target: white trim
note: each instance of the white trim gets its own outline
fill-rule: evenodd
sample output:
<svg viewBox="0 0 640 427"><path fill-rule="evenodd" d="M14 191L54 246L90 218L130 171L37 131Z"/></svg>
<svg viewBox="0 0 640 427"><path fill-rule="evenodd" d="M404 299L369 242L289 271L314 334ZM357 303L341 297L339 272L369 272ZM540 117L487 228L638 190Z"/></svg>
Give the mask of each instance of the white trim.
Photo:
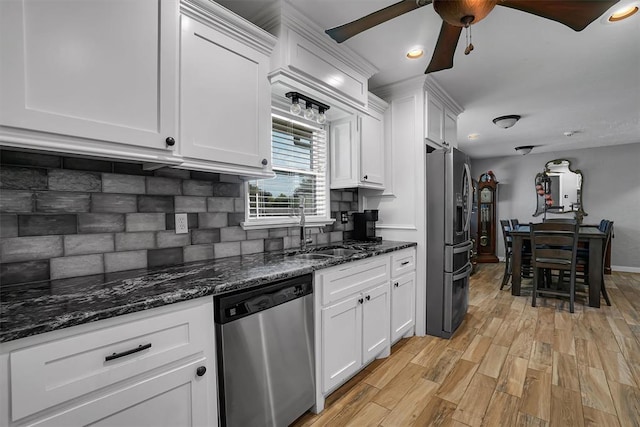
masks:
<svg viewBox="0 0 640 427"><path fill-rule="evenodd" d="M376 224L376 229L388 229L407 230L411 230L416 231L417 229L415 225L404 225L384 224Z"/></svg>
<svg viewBox="0 0 640 427"><path fill-rule="evenodd" d="M296 217L291 217L289 218L279 218L269 219L265 218L258 220L247 220L241 223L241 227L245 230L250 230L287 227L296 227L300 226L299 219ZM332 218L309 218L308 216L305 220L305 227L308 228L318 227L333 224L336 220Z"/></svg>
<svg viewBox="0 0 640 427"><path fill-rule="evenodd" d="M639 273L640 273L640 267L622 266L616 266L612 265L611 267L612 271L622 272Z"/></svg>

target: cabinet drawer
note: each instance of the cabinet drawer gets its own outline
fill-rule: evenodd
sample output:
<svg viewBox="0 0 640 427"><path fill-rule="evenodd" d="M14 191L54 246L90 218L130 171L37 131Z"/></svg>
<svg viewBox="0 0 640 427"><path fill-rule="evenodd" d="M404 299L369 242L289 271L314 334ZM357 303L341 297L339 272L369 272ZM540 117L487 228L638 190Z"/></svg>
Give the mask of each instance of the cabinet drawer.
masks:
<svg viewBox="0 0 640 427"><path fill-rule="evenodd" d="M396 252L391 255L391 276L395 278L400 276L408 272L415 270L416 266L416 253L415 249L411 248Z"/></svg>
<svg viewBox="0 0 640 427"><path fill-rule="evenodd" d="M322 291L322 305L326 305L340 300L375 285L390 281L389 266L389 256L378 256L368 260L364 260L329 269L319 274L320 283Z"/></svg>
<svg viewBox="0 0 640 427"><path fill-rule="evenodd" d="M12 417L14 421L42 410L184 358L205 351L208 333L212 333L213 321L213 304L203 304L190 308L168 312L164 307L160 314L149 315L122 323L15 351L10 354L11 398Z"/></svg>

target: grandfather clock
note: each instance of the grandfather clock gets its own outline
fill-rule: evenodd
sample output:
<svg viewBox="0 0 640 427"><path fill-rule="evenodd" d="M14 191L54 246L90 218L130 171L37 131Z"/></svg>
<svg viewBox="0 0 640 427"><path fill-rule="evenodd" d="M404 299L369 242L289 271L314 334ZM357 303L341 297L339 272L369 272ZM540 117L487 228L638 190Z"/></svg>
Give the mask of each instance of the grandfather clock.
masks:
<svg viewBox="0 0 640 427"><path fill-rule="evenodd" d="M496 263L499 261L496 255L496 227L497 181L492 171L488 171L480 176L477 189L478 211L477 250L477 262L482 263Z"/></svg>

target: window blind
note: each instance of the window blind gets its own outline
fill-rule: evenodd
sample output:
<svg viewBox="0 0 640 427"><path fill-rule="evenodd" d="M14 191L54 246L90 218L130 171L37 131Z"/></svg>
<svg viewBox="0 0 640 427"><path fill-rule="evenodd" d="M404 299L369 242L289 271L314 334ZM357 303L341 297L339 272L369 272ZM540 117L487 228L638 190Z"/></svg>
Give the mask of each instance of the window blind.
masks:
<svg viewBox="0 0 640 427"><path fill-rule="evenodd" d="M272 115L272 166L276 177L272 179L251 181L249 185L249 219L288 217L298 215L301 198L304 197L305 215L309 216L326 217L326 199L327 195L326 174L327 151L326 132L323 128L316 127L281 116Z"/></svg>

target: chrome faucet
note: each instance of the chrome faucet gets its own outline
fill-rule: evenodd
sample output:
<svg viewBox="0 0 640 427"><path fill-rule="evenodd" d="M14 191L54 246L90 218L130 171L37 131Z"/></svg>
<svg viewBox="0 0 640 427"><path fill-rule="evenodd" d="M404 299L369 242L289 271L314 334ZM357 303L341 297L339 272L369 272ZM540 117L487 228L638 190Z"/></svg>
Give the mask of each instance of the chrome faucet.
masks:
<svg viewBox="0 0 640 427"><path fill-rule="evenodd" d="M311 238L306 238L306 225L304 205L305 200L304 196L299 198L300 202L299 208L300 210L300 246L302 250L306 250L307 244L314 242Z"/></svg>

